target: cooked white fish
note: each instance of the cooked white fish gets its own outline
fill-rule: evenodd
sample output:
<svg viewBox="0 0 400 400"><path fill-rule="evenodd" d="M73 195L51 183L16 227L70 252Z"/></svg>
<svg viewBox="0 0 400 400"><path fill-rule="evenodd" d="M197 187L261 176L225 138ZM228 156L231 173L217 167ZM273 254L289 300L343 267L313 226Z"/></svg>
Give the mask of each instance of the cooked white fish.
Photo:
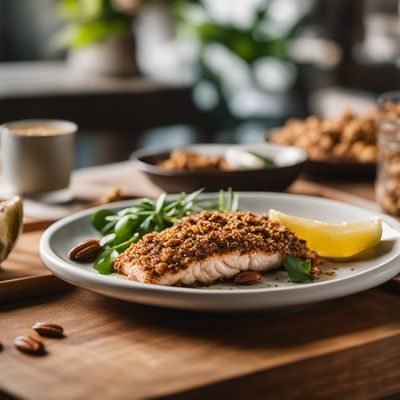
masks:
<svg viewBox="0 0 400 400"><path fill-rule="evenodd" d="M175 285L192 286L198 284L210 284L214 282L233 278L242 271L254 271L261 272L276 269L282 266L284 254L296 256L304 260L311 257L313 264L311 273L316 275L319 271L317 256L307 248L304 241L297 238L294 233L279 223L271 221L265 216L242 212L222 213L204 211L198 215L186 217L174 226L163 231L145 235L138 243L134 244L117 258L114 264L114 269L120 273L135 281L165 285Z"/></svg>

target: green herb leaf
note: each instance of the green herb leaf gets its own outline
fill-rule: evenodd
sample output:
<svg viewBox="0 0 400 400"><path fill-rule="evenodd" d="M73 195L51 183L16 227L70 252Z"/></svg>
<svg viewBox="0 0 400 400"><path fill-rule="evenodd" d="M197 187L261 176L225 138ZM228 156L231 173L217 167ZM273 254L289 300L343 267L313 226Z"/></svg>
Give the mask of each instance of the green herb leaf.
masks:
<svg viewBox="0 0 400 400"><path fill-rule="evenodd" d="M197 199L200 194L205 190L202 188L188 195L187 195L184 193L181 194L181 198L180 201L193 202Z"/></svg>
<svg viewBox="0 0 400 400"><path fill-rule="evenodd" d="M131 235L135 224L132 218L128 215L124 215L116 224L114 230L117 240L121 242L127 240Z"/></svg>
<svg viewBox="0 0 400 400"><path fill-rule="evenodd" d="M162 210L165 204L166 196L167 198L167 193L162 193L157 200L155 207L155 214L160 213Z"/></svg>
<svg viewBox="0 0 400 400"><path fill-rule="evenodd" d="M120 253L126 250L132 243L136 243L139 239L140 237L139 233L135 233L130 239L124 242L118 244L112 247L112 249L118 251L116 252Z"/></svg>
<svg viewBox="0 0 400 400"><path fill-rule="evenodd" d="M100 241L100 243L99 243L101 247L105 247L107 245L111 245L111 244L114 240L116 238L116 234L115 233L111 233L104 236L103 237Z"/></svg>
<svg viewBox="0 0 400 400"><path fill-rule="evenodd" d="M113 270L112 266L115 259L118 255L119 253L113 249L109 247L105 247L100 253L97 257L94 263L94 268L101 274L110 274L114 271Z"/></svg>
<svg viewBox="0 0 400 400"><path fill-rule="evenodd" d="M92 223L95 228L99 231L103 231L101 230L110 222L105 218L107 217L115 214L112 211L108 210L99 210L92 215Z"/></svg>
<svg viewBox="0 0 400 400"><path fill-rule="evenodd" d="M298 258L294 256L289 255L285 255L284 260L284 266L288 274L290 281L297 283L311 283L316 279L310 274L311 266L311 260L302 261Z"/></svg>
<svg viewBox="0 0 400 400"><path fill-rule="evenodd" d="M238 207L238 198L237 194L233 192L232 188L228 188L227 195L227 199L225 199L225 194L224 190L221 189L219 193L219 202L217 208L218 211L223 212L233 212L237 211Z"/></svg>
<svg viewBox="0 0 400 400"><path fill-rule="evenodd" d="M219 210L225 210L225 194L223 189L222 188L219 192Z"/></svg>

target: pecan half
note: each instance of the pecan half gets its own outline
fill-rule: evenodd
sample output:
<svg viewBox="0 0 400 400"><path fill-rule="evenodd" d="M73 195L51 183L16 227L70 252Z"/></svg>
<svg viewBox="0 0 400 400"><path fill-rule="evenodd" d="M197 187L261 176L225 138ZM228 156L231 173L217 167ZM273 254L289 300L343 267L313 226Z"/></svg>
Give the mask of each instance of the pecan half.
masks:
<svg viewBox="0 0 400 400"><path fill-rule="evenodd" d="M253 271L244 271L240 273L235 277L234 281L236 285L251 285L259 283L263 282L262 281L262 276L260 273Z"/></svg>
<svg viewBox="0 0 400 400"><path fill-rule="evenodd" d="M78 244L69 251L68 256L71 260L79 262L89 262L94 261L100 250L99 240L91 239Z"/></svg>
<svg viewBox="0 0 400 400"><path fill-rule="evenodd" d="M32 327L32 329L42 336L55 337L63 337L63 331L64 333L63 327L57 324L52 323L48 322L36 322Z"/></svg>
<svg viewBox="0 0 400 400"><path fill-rule="evenodd" d="M39 339L31 335L29 336L19 336L15 338L14 342L15 346L19 351L30 354L35 355L37 355L44 354L45 350L45 348L43 342Z"/></svg>

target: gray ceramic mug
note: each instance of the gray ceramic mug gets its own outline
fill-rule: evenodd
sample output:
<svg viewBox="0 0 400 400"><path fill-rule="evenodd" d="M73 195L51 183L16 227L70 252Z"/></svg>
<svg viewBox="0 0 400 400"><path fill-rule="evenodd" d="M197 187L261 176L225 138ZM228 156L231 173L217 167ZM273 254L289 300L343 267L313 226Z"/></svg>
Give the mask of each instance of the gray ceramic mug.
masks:
<svg viewBox="0 0 400 400"><path fill-rule="evenodd" d="M0 127L1 137L1 152L3 176L10 190L15 194L37 196L55 192L68 188L75 160L75 134L78 126L72 122L62 120L40 119L34 120L23 120L5 123Z"/></svg>

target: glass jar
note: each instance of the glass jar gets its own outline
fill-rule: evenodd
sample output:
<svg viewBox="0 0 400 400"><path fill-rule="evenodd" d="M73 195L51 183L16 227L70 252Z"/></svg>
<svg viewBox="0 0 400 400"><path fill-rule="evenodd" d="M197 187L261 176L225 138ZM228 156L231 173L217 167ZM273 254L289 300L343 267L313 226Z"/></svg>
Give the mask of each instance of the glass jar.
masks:
<svg viewBox="0 0 400 400"><path fill-rule="evenodd" d="M379 117L377 134L378 150L378 166L376 184L376 198L382 209L386 212L395 215L400 215L400 92L391 92L381 95L378 101L379 113Z"/></svg>

